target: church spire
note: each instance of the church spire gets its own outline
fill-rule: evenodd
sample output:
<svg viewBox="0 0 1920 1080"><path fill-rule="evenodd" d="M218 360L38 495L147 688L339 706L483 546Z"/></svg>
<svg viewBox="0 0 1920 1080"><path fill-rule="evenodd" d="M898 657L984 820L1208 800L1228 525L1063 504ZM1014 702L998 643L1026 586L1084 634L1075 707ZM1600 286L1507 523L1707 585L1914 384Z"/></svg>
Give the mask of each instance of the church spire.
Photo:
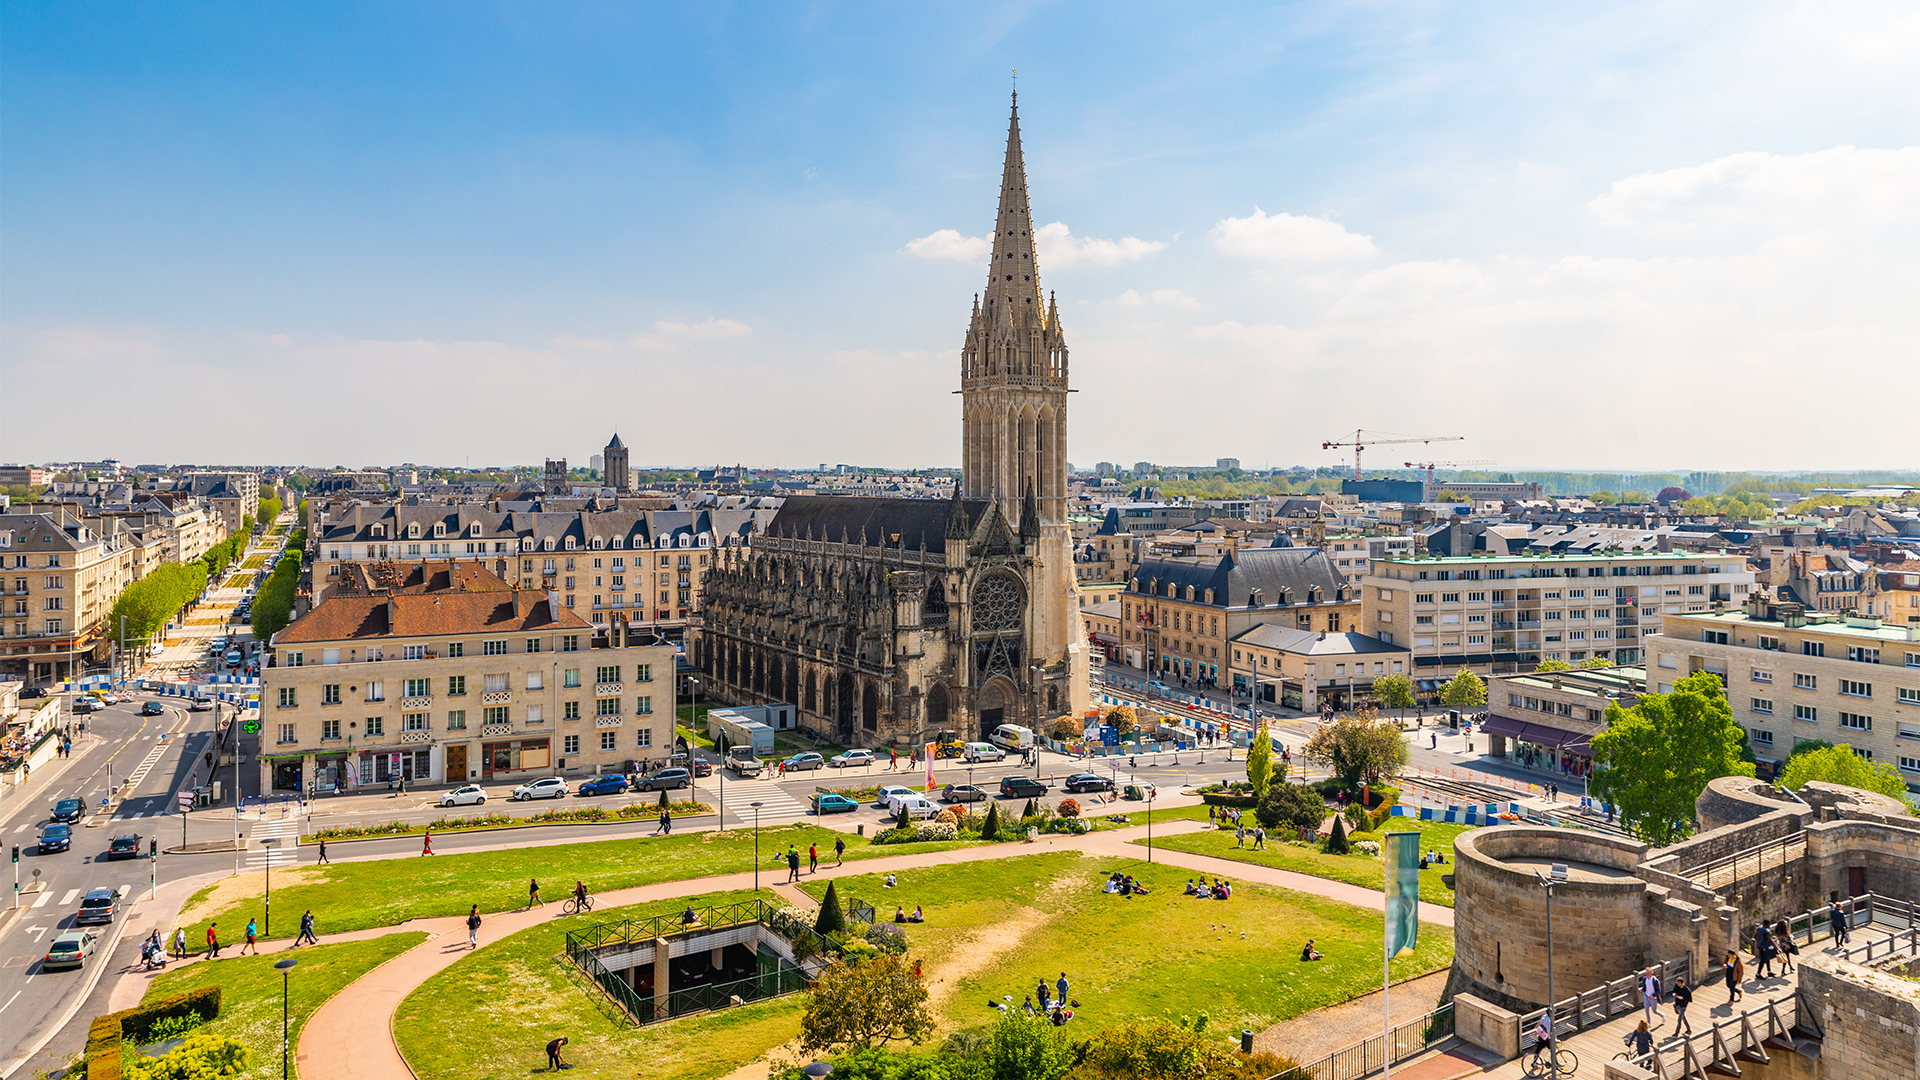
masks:
<svg viewBox="0 0 1920 1080"><path fill-rule="evenodd" d="M1016 92L1011 114L986 299L987 315L1001 321L1043 314L1018 116Z"/></svg>

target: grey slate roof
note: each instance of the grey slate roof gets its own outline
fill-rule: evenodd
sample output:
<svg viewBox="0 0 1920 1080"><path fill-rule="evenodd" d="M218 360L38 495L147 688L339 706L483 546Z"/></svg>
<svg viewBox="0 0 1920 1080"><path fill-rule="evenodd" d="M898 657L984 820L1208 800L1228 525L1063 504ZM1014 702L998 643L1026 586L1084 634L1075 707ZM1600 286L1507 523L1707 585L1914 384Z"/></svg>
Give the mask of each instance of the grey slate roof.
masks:
<svg viewBox="0 0 1920 1080"><path fill-rule="evenodd" d="M1257 589L1260 606L1309 603L1312 587L1319 586L1322 602L1338 600L1345 578L1320 547L1294 547L1290 548L1249 548L1214 558L1156 557L1144 560L1133 577L1143 594L1167 596L1169 588L1178 590L1177 596L1184 597L1186 587L1191 586L1198 602L1209 588L1215 592L1215 606L1253 607L1252 598Z"/></svg>
<svg viewBox="0 0 1920 1080"><path fill-rule="evenodd" d="M862 496L789 496L767 528L768 534L803 540L861 543L892 546L902 544L914 550L924 546L928 552L944 552L946 527L951 500L868 497ZM990 500L965 499L961 501L971 526L977 526L992 504Z"/></svg>

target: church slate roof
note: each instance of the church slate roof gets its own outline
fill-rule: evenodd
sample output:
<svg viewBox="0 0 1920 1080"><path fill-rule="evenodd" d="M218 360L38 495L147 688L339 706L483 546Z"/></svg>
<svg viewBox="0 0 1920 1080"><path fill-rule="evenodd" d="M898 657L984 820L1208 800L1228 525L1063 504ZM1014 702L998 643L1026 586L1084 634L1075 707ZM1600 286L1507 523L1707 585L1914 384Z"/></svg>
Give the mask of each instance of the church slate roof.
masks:
<svg viewBox="0 0 1920 1080"><path fill-rule="evenodd" d="M928 552L944 553L950 500L847 496L794 496L787 498L768 527L769 534L793 539L856 543L881 544L919 549L923 544ZM992 500L966 499L960 501L970 521L977 523L987 512Z"/></svg>
<svg viewBox="0 0 1920 1080"><path fill-rule="evenodd" d="M1308 604L1311 588L1319 586L1322 602L1337 601L1345 578L1319 547L1253 548L1215 558L1163 557L1145 559L1133 576L1143 594L1168 596L1170 586L1182 598L1190 585L1198 601L1210 588L1215 594L1215 606L1248 607L1253 591L1260 592L1260 606L1278 606L1286 595L1288 604Z"/></svg>

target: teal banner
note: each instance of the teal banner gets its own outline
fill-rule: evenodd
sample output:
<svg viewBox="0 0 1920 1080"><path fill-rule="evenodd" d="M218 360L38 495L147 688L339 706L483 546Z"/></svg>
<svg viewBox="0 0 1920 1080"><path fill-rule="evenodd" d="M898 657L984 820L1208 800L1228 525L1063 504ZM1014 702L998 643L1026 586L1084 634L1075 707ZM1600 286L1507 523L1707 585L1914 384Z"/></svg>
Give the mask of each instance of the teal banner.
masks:
<svg viewBox="0 0 1920 1080"><path fill-rule="evenodd" d="M1422 833L1404 831L1385 834L1382 853L1385 864L1385 952L1389 959L1411 954L1416 949L1418 932L1419 864Z"/></svg>

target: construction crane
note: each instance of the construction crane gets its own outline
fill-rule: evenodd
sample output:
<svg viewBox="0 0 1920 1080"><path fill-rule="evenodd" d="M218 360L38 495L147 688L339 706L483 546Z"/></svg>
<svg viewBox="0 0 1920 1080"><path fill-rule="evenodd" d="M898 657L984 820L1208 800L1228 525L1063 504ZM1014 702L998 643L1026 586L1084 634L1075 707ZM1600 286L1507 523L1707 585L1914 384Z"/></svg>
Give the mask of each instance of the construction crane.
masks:
<svg viewBox="0 0 1920 1080"><path fill-rule="evenodd" d="M1362 453L1368 445L1384 445L1440 442L1445 441L1463 441L1465 437L1453 436L1418 437L1394 437L1368 438L1369 435L1391 435L1392 433L1368 432L1356 429L1351 440L1323 442L1323 450L1351 446L1354 451L1354 477L1356 481L1363 479L1361 468Z"/></svg>
<svg viewBox="0 0 1920 1080"><path fill-rule="evenodd" d="M1435 495L1434 471L1438 467L1459 468L1488 466L1496 463L1490 460L1475 459L1469 460L1418 463L1409 461L1404 463L1405 468L1424 470L1425 476L1424 501L1432 502Z"/></svg>

